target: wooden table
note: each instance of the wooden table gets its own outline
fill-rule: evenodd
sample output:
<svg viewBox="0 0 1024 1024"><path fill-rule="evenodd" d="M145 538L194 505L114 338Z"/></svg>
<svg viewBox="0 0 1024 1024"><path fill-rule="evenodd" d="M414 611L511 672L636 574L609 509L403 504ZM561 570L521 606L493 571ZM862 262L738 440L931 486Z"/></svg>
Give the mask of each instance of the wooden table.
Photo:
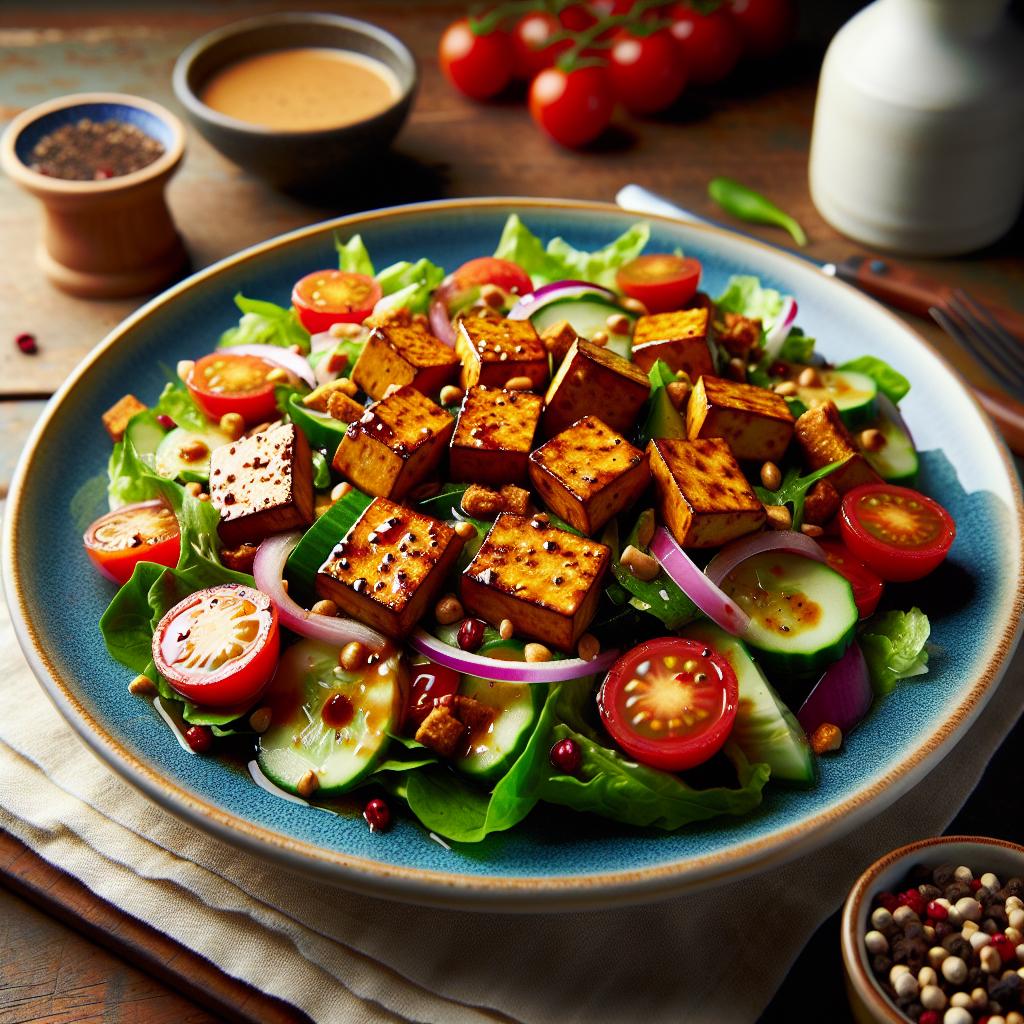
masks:
<svg viewBox="0 0 1024 1024"><path fill-rule="evenodd" d="M403 38L421 61L422 85L415 109L390 158L342 181L329 203L316 206L273 192L229 163L190 130L186 163L169 190L170 204L197 268L279 232L340 213L434 197L513 194L610 200L621 185L633 181L664 193L697 212L725 219L706 198L706 181L715 174L732 175L771 196L802 221L811 239L808 254L835 261L859 250L820 220L807 194L806 165L816 74L825 39L859 3L804 4L800 45L787 60L742 75L714 92L690 94L670 114L643 123L620 118L601 142L583 154L557 149L534 129L518 97L481 106L463 99L442 82L433 56L437 38L460 7L454 4L385 1L317 5L379 22ZM0 848L0 878L11 890L0 897L0 1021L203 1021L221 1019L235 1006L235 1019L298 1019L254 993L227 989L222 978L157 934L149 934L10 840ZM283 5L229 2L216 5L162 3L138 12L133 6L8 4L0 18L0 119L6 120L28 105L67 92L103 89L143 94L178 110L168 83L173 60L190 39L219 24ZM4 495L18 452L45 399L84 354L138 302L86 302L55 293L31 264L40 215L34 201L0 178L0 320L7 336L0 345L0 495ZM985 253L950 261L911 261L917 268L1009 306L1018 301L1024 287L1020 229ZM769 1019L793 1018L801 1006L800 984L830 978L837 1008L846 1008L840 989L835 923L824 925L773 1004ZM1000 755L1004 768L990 773L961 816L976 831L1008 835L999 815L1000 781L1012 773L1006 752L1024 739L1020 724ZM915 325L975 383L992 383L933 326L916 321ZM206 992L160 983L184 963ZM41 349L36 357L18 353L12 337L23 330L36 334ZM765 240L787 245L788 239L774 229L753 229ZM21 895L61 918L63 923L23 903ZM91 940L129 956L135 968Z"/></svg>

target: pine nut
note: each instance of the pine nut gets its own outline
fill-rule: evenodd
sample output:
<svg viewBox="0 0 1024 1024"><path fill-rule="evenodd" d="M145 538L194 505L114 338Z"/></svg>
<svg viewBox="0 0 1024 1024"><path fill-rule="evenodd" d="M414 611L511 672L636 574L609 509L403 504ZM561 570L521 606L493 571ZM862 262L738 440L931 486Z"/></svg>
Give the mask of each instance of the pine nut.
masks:
<svg viewBox="0 0 1024 1024"><path fill-rule="evenodd" d="M842 733L838 727L830 723L821 723L814 731L810 739L812 749L817 755L838 750L842 743Z"/></svg>
<svg viewBox="0 0 1024 1024"><path fill-rule="evenodd" d="M588 339L591 343L600 347L607 345L608 339L609 337L607 333L603 331L597 331Z"/></svg>
<svg viewBox="0 0 1024 1024"><path fill-rule="evenodd" d="M272 720L272 708L265 706L253 711L249 717L249 725L256 733L263 734L269 727Z"/></svg>
<svg viewBox="0 0 1024 1024"><path fill-rule="evenodd" d="M308 770L300 779L296 787L297 794L308 799L319 789L319 778L313 770Z"/></svg>
<svg viewBox="0 0 1024 1024"><path fill-rule="evenodd" d="M641 316L649 313L648 307L641 301L632 297L628 297L621 300L620 305L626 310Z"/></svg>
<svg viewBox="0 0 1024 1024"><path fill-rule="evenodd" d="M464 393L462 389L453 385L445 385L440 392L440 398L441 404L445 406L457 404L464 398Z"/></svg>
<svg viewBox="0 0 1024 1024"><path fill-rule="evenodd" d="M801 371L797 378L797 383L802 387L822 387L822 381L818 371L813 367L808 366Z"/></svg>
<svg viewBox="0 0 1024 1024"><path fill-rule="evenodd" d="M657 560L651 556L641 551L633 545L628 545L623 551L620 557L621 564L627 567L634 576L643 581L648 582L654 579L660 571L660 566Z"/></svg>
<svg viewBox="0 0 1024 1024"><path fill-rule="evenodd" d="M185 492L197 499L202 491L202 487L198 482L190 481L184 485Z"/></svg>
<svg viewBox="0 0 1024 1024"><path fill-rule="evenodd" d="M537 663L550 661L552 656L550 649L544 645L539 643L526 643L524 650L524 654L526 662L531 663Z"/></svg>
<svg viewBox="0 0 1024 1024"><path fill-rule="evenodd" d="M318 601L312 606L310 610L312 614L332 617L338 615L338 607L334 601L329 599L323 599Z"/></svg>
<svg viewBox="0 0 1024 1024"><path fill-rule="evenodd" d="M347 481L342 481L334 486L330 493L331 501L337 502L347 495L352 489L352 485Z"/></svg>
<svg viewBox="0 0 1024 1024"><path fill-rule="evenodd" d="M577 652L578 656L581 660L589 662L596 658L600 650L600 643L592 634L586 633L580 639L578 643Z"/></svg>
<svg viewBox="0 0 1024 1024"><path fill-rule="evenodd" d="M201 502L210 502L210 494L204 491L200 491L200 492L197 496L197 500Z"/></svg>
<svg viewBox="0 0 1024 1024"><path fill-rule="evenodd" d="M178 454L180 458L189 462L197 462L207 457L210 453L210 448L202 441L197 439L180 447Z"/></svg>
<svg viewBox="0 0 1024 1024"><path fill-rule="evenodd" d="M765 505L769 526L775 530L788 530L792 528L792 516L787 506L783 505Z"/></svg>
<svg viewBox="0 0 1024 1024"><path fill-rule="evenodd" d="M802 523L800 529L802 533L809 537L814 538L822 536L824 532L823 528L815 524L807 523Z"/></svg>
<svg viewBox="0 0 1024 1024"><path fill-rule="evenodd" d="M606 320L606 325L607 331L611 334L618 334L623 335L628 333L631 321L629 317L622 313L618 313L609 315Z"/></svg>
<svg viewBox="0 0 1024 1024"><path fill-rule="evenodd" d="M508 619L502 619L499 625L499 635L504 640L510 640L514 634L514 627L512 621Z"/></svg>
<svg viewBox="0 0 1024 1024"><path fill-rule="evenodd" d="M477 536L477 528L471 523L464 521L460 521L454 526L455 533L464 540L467 540Z"/></svg>
<svg viewBox="0 0 1024 1024"><path fill-rule="evenodd" d="M184 382L187 382L193 371L195 364L195 360L179 360L176 367L177 376Z"/></svg>
<svg viewBox="0 0 1024 1024"><path fill-rule="evenodd" d="M642 518L638 528L637 537L637 542L641 549L647 549L653 539L656 524L653 516L649 515Z"/></svg>
<svg viewBox="0 0 1024 1024"><path fill-rule="evenodd" d="M351 338L360 334L363 329L360 324L340 323L334 323L329 328L329 333L332 337L339 338Z"/></svg>
<svg viewBox="0 0 1024 1024"><path fill-rule="evenodd" d="M666 392L671 403L676 410L681 410L685 405L688 399L691 389L689 384L681 381L675 381L670 383L666 387Z"/></svg>
<svg viewBox="0 0 1024 1024"><path fill-rule="evenodd" d="M516 376L508 380L504 386L506 390L519 391L528 391L532 389L533 383L530 377L526 376Z"/></svg>
<svg viewBox="0 0 1024 1024"><path fill-rule="evenodd" d="M347 671L354 672L364 668L370 655L366 646L360 642L354 641L347 644L342 648L339 658L339 665Z"/></svg>
<svg viewBox="0 0 1024 1024"><path fill-rule="evenodd" d="M784 381L774 386L773 391L778 395L785 397L790 397L796 395L797 391L797 385L791 381Z"/></svg>
<svg viewBox="0 0 1024 1024"><path fill-rule="evenodd" d="M762 484L767 490L776 491L781 484L782 477L780 469L774 462L766 461L762 466L760 472L760 477Z"/></svg>
<svg viewBox="0 0 1024 1024"><path fill-rule="evenodd" d="M340 391L350 397L354 397L358 392L358 387L352 380L346 377L339 377L334 383L334 388Z"/></svg>
<svg viewBox="0 0 1024 1024"><path fill-rule="evenodd" d="M273 383L283 382L288 379L288 372L281 367L275 367L266 374L265 380L268 382Z"/></svg>
<svg viewBox="0 0 1024 1024"><path fill-rule="evenodd" d="M859 438L861 445L865 450L874 452L880 450L886 446L886 439L880 430L872 427L861 432Z"/></svg>
<svg viewBox="0 0 1024 1024"><path fill-rule="evenodd" d="M493 309L501 309L505 302L505 295L501 288L491 283L487 283L481 287L480 296L485 305Z"/></svg>
<svg viewBox="0 0 1024 1024"><path fill-rule="evenodd" d="M220 418L219 425L220 429L233 440L237 440L243 435L245 428L244 418L239 414L235 412L230 412L225 414Z"/></svg>
<svg viewBox="0 0 1024 1024"><path fill-rule="evenodd" d="M435 607L435 618L440 625L449 625L464 618L465 614L463 607L457 598L450 594L441 598Z"/></svg>
<svg viewBox="0 0 1024 1024"><path fill-rule="evenodd" d="M128 689L131 694L144 697L155 696L158 691L156 685L145 674L140 674L133 679L128 685Z"/></svg>

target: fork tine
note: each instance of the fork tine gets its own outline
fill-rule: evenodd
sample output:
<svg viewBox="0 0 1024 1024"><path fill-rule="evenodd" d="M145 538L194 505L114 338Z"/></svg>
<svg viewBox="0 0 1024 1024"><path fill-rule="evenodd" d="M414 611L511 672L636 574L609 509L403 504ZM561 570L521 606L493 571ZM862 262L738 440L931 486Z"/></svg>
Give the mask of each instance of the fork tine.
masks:
<svg viewBox="0 0 1024 1024"><path fill-rule="evenodd" d="M953 313L957 315L986 348L1002 360L1004 365L1004 372L1010 377L1016 379L1018 387L1024 388L1024 348L992 318L990 313L971 296L961 289L957 289L952 294L948 304Z"/></svg>
<svg viewBox="0 0 1024 1024"><path fill-rule="evenodd" d="M987 306L963 289L957 288L952 294L954 298L971 309L989 328L1009 354L1009 358L1014 361L1024 361L1024 345L997 320Z"/></svg>
<svg viewBox="0 0 1024 1024"><path fill-rule="evenodd" d="M980 363L993 380L1002 387L1006 387L1005 368L993 355L984 344L979 344L976 337L968 333L961 324L950 315L948 310L934 305L929 310L930 315L943 330Z"/></svg>

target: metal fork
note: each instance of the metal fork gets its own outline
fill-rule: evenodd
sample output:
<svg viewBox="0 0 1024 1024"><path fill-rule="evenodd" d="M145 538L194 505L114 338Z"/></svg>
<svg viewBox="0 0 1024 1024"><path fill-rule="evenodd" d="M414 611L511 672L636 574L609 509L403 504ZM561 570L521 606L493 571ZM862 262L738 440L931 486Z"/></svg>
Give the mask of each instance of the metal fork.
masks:
<svg viewBox="0 0 1024 1024"><path fill-rule="evenodd" d="M930 307L929 312L938 325L982 365L995 382L1018 399L1024 401L1024 346L996 321L986 308L962 289L955 289L941 305Z"/></svg>

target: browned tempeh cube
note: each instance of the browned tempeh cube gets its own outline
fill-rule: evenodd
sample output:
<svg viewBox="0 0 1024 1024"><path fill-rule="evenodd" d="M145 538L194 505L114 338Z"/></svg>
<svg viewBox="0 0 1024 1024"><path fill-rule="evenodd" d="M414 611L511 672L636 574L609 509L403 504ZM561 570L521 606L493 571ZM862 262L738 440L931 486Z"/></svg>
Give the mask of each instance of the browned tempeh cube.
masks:
<svg viewBox="0 0 1024 1024"><path fill-rule="evenodd" d="M596 412L613 429L625 434L631 430L650 393L650 383L646 373L630 361L607 349L582 339L571 347L548 388L543 423L544 433L550 437L564 430L583 417Z"/></svg>
<svg viewBox="0 0 1024 1024"><path fill-rule="evenodd" d="M852 436L842 420L838 409L834 402L828 400L802 414L796 421L795 436L804 453L808 467L812 471L843 460L844 464L826 478L841 495L855 487L864 484L881 482L881 477L869 464L857 447Z"/></svg>
<svg viewBox="0 0 1024 1024"><path fill-rule="evenodd" d="M529 377L533 389L542 388L548 378L548 352L529 320L517 321L466 316L460 319L456 326L456 350L462 361L461 384L465 390L478 383L490 387L504 387L509 381L518 377Z"/></svg>
<svg viewBox="0 0 1024 1024"><path fill-rule="evenodd" d="M474 386L468 390L462 404L450 446L449 475L452 480L499 486L506 483L524 483L527 476L527 462L543 406L542 397L528 392L518 392Z"/></svg>
<svg viewBox="0 0 1024 1024"><path fill-rule="evenodd" d="M145 411L148 407L131 394L127 394L116 403L102 415L102 422L113 443L117 443L123 440L124 433L130 420L138 413Z"/></svg>
<svg viewBox="0 0 1024 1024"><path fill-rule="evenodd" d="M245 542L256 543L273 534L310 525L314 517L314 494L311 454L305 434L290 422L224 445L212 450L210 461L210 501L220 512L219 536L227 547L237 547Z"/></svg>
<svg viewBox="0 0 1024 1024"><path fill-rule="evenodd" d="M542 519L504 513L499 515L478 552L460 578L460 593L465 609L496 626L504 619L511 620L516 635L534 639L566 652L573 652L576 643L594 617L600 596L602 579L609 563L610 550L604 545L557 528Z"/></svg>
<svg viewBox="0 0 1024 1024"><path fill-rule="evenodd" d="M392 637L403 637L425 613L442 586L462 547L463 541L449 525L424 514L407 508L379 496L367 508L319 569L315 585L318 595L332 600L345 612Z"/></svg>
<svg viewBox="0 0 1024 1024"><path fill-rule="evenodd" d="M634 329L632 355L634 362L648 373L657 360L663 360L674 372L685 371L693 382L703 374L714 374L714 369L708 339L709 313L707 307L641 316L637 321Z"/></svg>
<svg viewBox="0 0 1024 1024"><path fill-rule="evenodd" d="M761 320L744 316L733 312L725 312L720 319L715 319L713 323L716 341L732 356L746 360L750 358L752 351L759 347L763 333Z"/></svg>
<svg viewBox="0 0 1024 1024"><path fill-rule="evenodd" d="M682 547L716 547L759 528L766 519L765 509L742 472L727 443L718 438L688 441L669 439L653 439L648 446L651 472L656 486L660 518Z"/></svg>
<svg viewBox="0 0 1024 1024"><path fill-rule="evenodd" d="M617 513L634 502L645 490L650 480L647 456L593 415L579 421L550 440L530 456L530 477L536 489L551 511L588 536L596 533Z"/></svg>
<svg viewBox="0 0 1024 1024"><path fill-rule="evenodd" d="M459 368L459 358L453 350L420 326L388 325L372 329L352 371L352 378L366 394L375 399L383 398L389 384L409 385L426 395L436 398L442 386L454 380Z"/></svg>
<svg viewBox="0 0 1024 1024"><path fill-rule="evenodd" d="M454 427L454 420L444 409L407 384L371 405L357 421L351 423L338 447L333 462L333 468L366 493L400 499L433 472L443 457Z"/></svg>
<svg viewBox="0 0 1024 1024"><path fill-rule="evenodd" d="M688 403L686 413L687 436L691 439L697 438L720 437L728 442L736 458L764 461L777 461L786 452L793 435L794 418L784 398L765 388L706 375L697 381Z"/></svg>

